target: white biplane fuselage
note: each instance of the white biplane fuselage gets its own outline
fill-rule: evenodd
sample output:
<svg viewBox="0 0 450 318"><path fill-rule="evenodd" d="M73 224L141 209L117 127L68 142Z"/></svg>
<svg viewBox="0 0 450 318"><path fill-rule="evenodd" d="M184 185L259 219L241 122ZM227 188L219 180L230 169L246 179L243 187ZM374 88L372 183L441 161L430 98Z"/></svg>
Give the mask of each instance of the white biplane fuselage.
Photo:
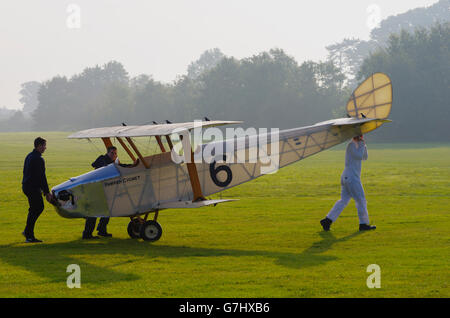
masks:
<svg viewBox="0 0 450 318"><path fill-rule="evenodd" d="M116 138L135 162L133 166L124 166L116 162L104 167L73 178L53 188L52 192L56 199L54 203L57 212L62 216L68 218L97 217L131 217L128 231L131 237L141 237L148 240L158 240L161 234L156 219L159 210L171 208L194 208L233 200L207 200L205 197L254 179L346 141L356 135L364 134L377 128L383 124L390 112L392 100L392 88L390 80L385 74L375 73L361 84L352 95L347 105L348 118L333 119L310 126L236 138L200 145L192 152L190 135L195 123L184 123L157 125L108 127L91 129L73 134L68 138L102 138L106 146L111 145L111 138ZM161 148L161 153L143 158L131 138L154 135ZM181 137L184 163L173 159L179 159L170 138L176 131ZM205 121L200 123L200 128L240 123L225 121ZM210 153L213 148L212 157L200 156L200 160L191 160L199 153ZM134 156L121 138L125 138L138 157ZM162 145L161 137L167 138L169 150ZM155 211L154 221L147 221L147 215ZM266 146L262 152L260 140L264 140ZM145 215L144 221L139 215ZM152 226L145 227L150 222Z"/></svg>

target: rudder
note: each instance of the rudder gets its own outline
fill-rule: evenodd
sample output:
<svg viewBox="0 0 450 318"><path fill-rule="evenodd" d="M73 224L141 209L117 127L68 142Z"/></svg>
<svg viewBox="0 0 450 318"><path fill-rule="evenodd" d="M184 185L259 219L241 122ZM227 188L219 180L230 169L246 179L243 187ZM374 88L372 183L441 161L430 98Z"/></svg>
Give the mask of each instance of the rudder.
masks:
<svg viewBox="0 0 450 318"><path fill-rule="evenodd" d="M369 118L386 119L390 113L392 105L392 84L390 79L385 73L374 73L361 83L353 92L347 104L347 113L350 117L354 117L359 119L364 118Z"/></svg>

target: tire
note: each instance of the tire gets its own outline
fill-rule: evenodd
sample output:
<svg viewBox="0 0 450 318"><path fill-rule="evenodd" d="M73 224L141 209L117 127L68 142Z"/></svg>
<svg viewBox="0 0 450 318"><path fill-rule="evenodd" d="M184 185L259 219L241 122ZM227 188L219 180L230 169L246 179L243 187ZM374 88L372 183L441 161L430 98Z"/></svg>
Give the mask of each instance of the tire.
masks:
<svg viewBox="0 0 450 318"><path fill-rule="evenodd" d="M139 221L130 221L127 228L127 231L129 235L132 239L136 239L140 238L140 229L141 225L140 225Z"/></svg>
<svg viewBox="0 0 450 318"><path fill-rule="evenodd" d="M158 222L152 220L144 223L141 227L140 232L140 236L143 240L148 241L154 242L159 240L162 234L162 229Z"/></svg>

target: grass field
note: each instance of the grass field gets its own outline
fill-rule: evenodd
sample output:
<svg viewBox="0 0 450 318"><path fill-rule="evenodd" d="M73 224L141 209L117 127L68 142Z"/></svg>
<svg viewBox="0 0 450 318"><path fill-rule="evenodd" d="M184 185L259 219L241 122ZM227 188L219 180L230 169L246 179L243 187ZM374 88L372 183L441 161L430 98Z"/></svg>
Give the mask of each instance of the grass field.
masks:
<svg viewBox="0 0 450 318"><path fill-rule="evenodd" d="M93 241L80 240L84 224L84 219L63 219L48 205L36 224L36 236L45 242L41 244L25 244L22 236L28 208L26 198L21 191L23 159L32 149L32 141L38 134L47 139L46 165L49 184L53 186L90 170L90 164L103 150L100 144L91 145L87 142L66 140L67 133L2 133L0 140L0 297L450 297L450 144L369 145L369 160L363 163L363 179L371 222L377 225L377 231L359 233L355 205L352 201L329 232L322 232L319 222L340 196L339 178L344 165L344 151L342 145L287 167L272 175L265 176L222 193L223 198L237 198L241 201L200 209L162 211L158 220L164 229L161 241L150 243L129 239L126 230L128 218L112 218L108 229L115 237ZM79 264L81 269L81 289L69 289L66 285L68 264ZM381 269L381 289L369 289L366 285L368 264L378 264Z"/></svg>

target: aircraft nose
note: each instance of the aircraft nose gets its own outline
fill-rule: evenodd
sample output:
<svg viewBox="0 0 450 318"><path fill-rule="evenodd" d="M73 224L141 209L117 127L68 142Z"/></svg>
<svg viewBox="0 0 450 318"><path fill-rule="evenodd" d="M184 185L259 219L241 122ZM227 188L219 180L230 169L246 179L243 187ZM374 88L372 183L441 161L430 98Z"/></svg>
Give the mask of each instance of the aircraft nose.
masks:
<svg viewBox="0 0 450 318"><path fill-rule="evenodd" d="M73 195L70 191L66 190L63 190L58 193L57 198L59 200L66 202L70 200L72 205L76 204L75 203L74 201L74 197Z"/></svg>

